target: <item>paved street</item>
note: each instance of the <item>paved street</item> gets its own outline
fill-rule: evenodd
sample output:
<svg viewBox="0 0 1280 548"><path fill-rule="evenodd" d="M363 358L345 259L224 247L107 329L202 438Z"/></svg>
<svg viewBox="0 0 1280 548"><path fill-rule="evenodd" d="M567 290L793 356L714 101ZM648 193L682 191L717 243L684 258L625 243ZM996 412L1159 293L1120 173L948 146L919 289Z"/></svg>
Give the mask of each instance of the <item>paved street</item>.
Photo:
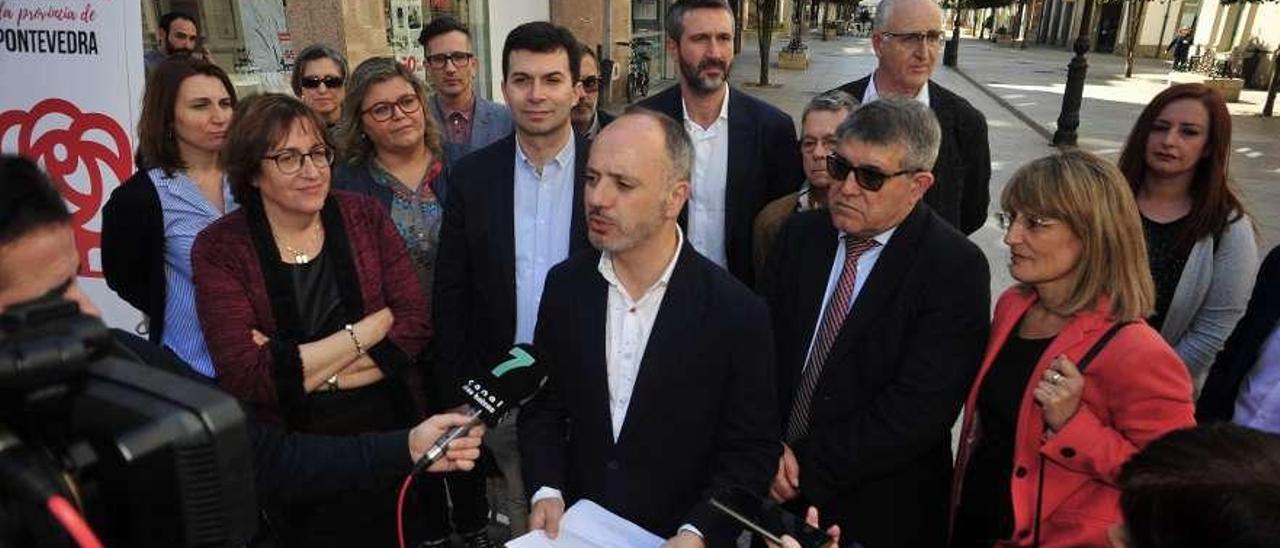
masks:
<svg viewBox="0 0 1280 548"><path fill-rule="evenodd" d="M986 115L990 129L993 174L991 182L992 211L997 210L1000 191L1018 165L1052 152L1049 142L1061 104L1070 51L1033 47L1023 51L972 39L962 40L959 71L940 67L933 80L966 98ZM773 104L792 115L798 124L804 105L814 95L870 73L877 63L868 38L834 37L825 43L815 37L809 40L811 65L807 71L780 70L776 66L777 50L787 43L785 39L775 40L770 88L755 87L758 76L758 57L754 35L743 38L744 49L735 60L732 81L746 91ZM1160 60L1140 60L1130 81L1123 78L1123 58L1107 54L1091 55L1080 130L1079 145L1115 160L1132 125L1144 105L1167 84L1169 74ZM1241 103L1231 105L1234 126L1232 174L1245 193L1247 206L1259 225L1263 253L1280 242L1280 126L1280 118L1258 118L1264 93L1245 91ZM1013 283L1006 270L1007 250L1000 240L1002 235L993 220L970 237L981 246L991 262L993 296ZM1176 80L1190 80L1194 75L1175 74Z"/></svg>

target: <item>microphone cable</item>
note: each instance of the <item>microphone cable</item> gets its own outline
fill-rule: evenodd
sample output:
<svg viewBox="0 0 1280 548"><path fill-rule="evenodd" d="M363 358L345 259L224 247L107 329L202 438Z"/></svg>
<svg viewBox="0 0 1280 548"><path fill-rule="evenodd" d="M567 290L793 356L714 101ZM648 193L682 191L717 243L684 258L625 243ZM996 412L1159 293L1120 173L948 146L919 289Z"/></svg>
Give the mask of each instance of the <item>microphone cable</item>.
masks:
<svg viewBox="0 0 1280 548"><path fill-rule="evenodd" d="M103 548L102 544L88 524L72 504L66 499L60 495L55 494L47 498L46 506L51 515L59 522L80 548Z"/></svg>

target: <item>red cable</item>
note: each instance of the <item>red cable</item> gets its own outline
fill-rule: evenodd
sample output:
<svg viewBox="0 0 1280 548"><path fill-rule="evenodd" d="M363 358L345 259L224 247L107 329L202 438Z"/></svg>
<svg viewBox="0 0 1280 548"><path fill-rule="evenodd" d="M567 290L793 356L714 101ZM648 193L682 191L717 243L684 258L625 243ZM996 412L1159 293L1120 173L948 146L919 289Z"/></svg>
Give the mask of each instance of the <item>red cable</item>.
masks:
<svg viewBox="0 0 1280 548"><path fill-rule="evenodd" d="M405 496L413 480L414 474L410 473L405 479L400 489L397 504L397 529L399 545L400 548L406 548L404 532L403 511Z"/></svg>
<svg viewBox="0 0 1280 548"><path fill-rule="evenodd" d="M60 523L81 548L102 548L103 546L92 530L79 513L64 497L55 494L47 499L46 505L49 511Z"/></svg>

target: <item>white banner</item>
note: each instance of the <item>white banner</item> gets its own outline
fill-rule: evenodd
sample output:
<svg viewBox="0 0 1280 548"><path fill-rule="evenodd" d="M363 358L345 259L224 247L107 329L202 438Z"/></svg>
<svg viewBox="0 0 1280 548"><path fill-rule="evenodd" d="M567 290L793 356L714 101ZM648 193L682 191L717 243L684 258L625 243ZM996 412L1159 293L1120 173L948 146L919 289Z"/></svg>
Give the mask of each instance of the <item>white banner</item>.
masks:
<svg viewBox="0 0 1280 548"><path fill-rule="evenodd" d="M134 0L0 0L0 70L4 74L0 86L0 152L25 156L39 163L62 192L71 210L81 262L80 283L102 310L109 325L133 330L142 316L117 298L102 278L100 254L100 210L113 189L132 173L135 130L140 109L144 78L140 1Z"/></svg>

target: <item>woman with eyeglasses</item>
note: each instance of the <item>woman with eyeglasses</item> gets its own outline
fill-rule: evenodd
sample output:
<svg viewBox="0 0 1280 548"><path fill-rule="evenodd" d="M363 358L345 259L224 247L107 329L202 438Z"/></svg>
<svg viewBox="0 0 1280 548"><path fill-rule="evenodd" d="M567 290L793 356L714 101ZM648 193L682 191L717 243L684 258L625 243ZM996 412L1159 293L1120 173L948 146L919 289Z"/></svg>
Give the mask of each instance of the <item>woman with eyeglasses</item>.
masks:
<svg viewBox="0 0 1280 548"><path fill-rule="evenodd" d="M1159 93L1139 116L1118 162L1138 203L1156 291L1154 314L1146 320L1169 342L1187 366L1198 392L1214 359L1246 309L1258 269L1259 259L1254 227L1229 179L1228 166L1231 153L1231 117L1220 94L1203 84L1179 84Z"/></svg>
<svg viewBox="0 0 1280 548"><path fill-rule="evenodd" d="M1148 443L1167 432L1194 425L1190 378L1174 350L1144 321L1155 301L1138 211L1122 174L1109 162L1080 150L1037 159L1016 171L1003 191L1001 221L1011 256L1009 271L1018 284L1004 292L996 306L987 352L966 401L952 488L951 547L1031 546L1106 546L1108 527L1120 519L1117 479L1122 464Z"/></svg>
<svg viewBox="0 0 1280 548"><path fill-rule="evenodd" d="M388 213L405 246L429 314L448 168L441 155L441 136L431 116L425 111L425 87L409 72L392 58L382 57L365 60L353 72L342 125L348 158L336 169L336 187L373 197ZM453 500L453 523L469 545L487 546L488 511L483 474L471 472L422 479L417 489L426 507L425 533L428 546L444 545L451 533L448 501ZM436 373L430 355L420 357L427 379L428 409L435 412L461 403L456 380L450 375ZM450 485L449 496L445 495L445 481Z"/></svg>
<svg viewBox="0 0 1280 548"><path fill-rule="evenodd" d="M292 74L291 82L294 93L306 104L315 110L325 122L327 130L332 134L337 123L341 118L344 95L344 85L347 75L348 64L344 56L332 47L322 44L314 44L304 49L298 56Z"/></svg>
<svg viewBox="0 0 1280 548"><path fill-rule="evenodd" d="M380 204L366 197L330 189L334 152L319 115L298 100L285 95L269 94L246 99L238 108L221 161L241 209L217 221L200 234L193 249L197 307L221 386L251 407L260 420L279 422L290 430L333 435L351 435L400 429L424 417L419 373L413 362L431 335L424 300L402 240ZM288 504L272 521L285 546L387 546L395 543L395 485L371 485L333 498Z"/></svg>
<svg viewBox="0 0 1280 548"><path fill-rule="evenodd" d="M147 334L151 342L168 348L195 371L209 378L215 375L213 364L196 315L192 270L191 249L196 236L213 221L238 207L218 158L225 146L237 96L233 86L223 69L202 60L187 57L166 59L151 71L145 90L138 130L141 164L151 168L140 170L115 189L103 209L101 255L107 285L147 318Z"/></svg>

